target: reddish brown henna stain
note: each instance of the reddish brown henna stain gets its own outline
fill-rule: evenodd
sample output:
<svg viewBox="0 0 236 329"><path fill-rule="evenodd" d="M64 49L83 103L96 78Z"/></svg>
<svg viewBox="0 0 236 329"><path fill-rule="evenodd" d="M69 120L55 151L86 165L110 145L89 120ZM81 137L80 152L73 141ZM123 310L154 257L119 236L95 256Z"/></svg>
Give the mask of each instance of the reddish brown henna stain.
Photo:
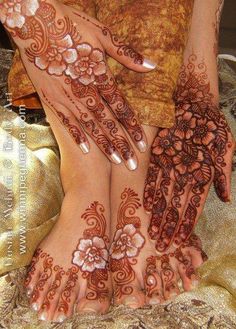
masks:
<svg viewBox="0 0 236 329"><path fill-rule="evenodd" d="M159 130L153 144L151 155L151 161L146 182L144 197L144 204L147 209L151 209L150 204L154 201L149 231L151 238L157 240L156 246L158 251L165 252L173 241L177 246L186 241L190 235L194 227L203 195L207 190L213 178L217 194L222 200L227 201L226 186L226 179L223 169L225 165L225 156L232 145L232 140L228 124L222 112L213 105L213 96L210 92L210 85L207 75L207 69L204 62L198 63L196 55L191 55L188 65L183 67L175 95L176 107L176 123L172 128ZM180 212L185 201L184 195L188 195L187 206L184 212ZM158 174L161 179L156 187ZM171 189L171 179L175 182Z"/></svg>
<svg viewBox="0 0 236 329"><path fill-rule="evenodd" d="M89 291L86 297L89 300L103 300L109 298L109 290L107 285L109 276L108 275L108 258L109 254L108 249L109 239L106 233L106 220L104 214L105 210L103 206L97 202L94 202L85 212L82 217L86 222L89 228L86 229L83 234L83 238L79 240L78 244L72 258L72 263L79 267L82 277L87 280L87 288Z"/></svg>
<svg viewBox="0 0 236 329"><path fill-rule="evenodd" d="M104 51L86 42L81 42L81 37L72 21L66 16L59 18L55 7L51 4L43 0L33 1L29 0L27 3L23 0L19 3L17 9L9 0L4 0L0 7L1 11L0 18L4 24L13 35L21 40L30 40L31 44L24 50L28 58L37 68L51 76L64 78L64 83L69 84L72 92L76 99L81 101L84 105L91 113L93 117L92 121L98 121L101 125L102 129L111 136L112 142L117 150L119 150L124 160L131 158L134 154L129 144L124 137L118 134L118 127L115 120L108 118L107 110L103 102L101 96L110 105L111 109L136 143L144 139L144 135L140 125L136 118L133 110L118 90L116 82L108 73ZM100 29L104 35L109 37L111 41L117 48L117 53L131 58L136 64L142 64L142 56L137 53L131 48L124 45L106 28L92 22L89 22ZM63 117L64 113L58 113L62 123L69 131L76 142L80 141L84 143L84 137L79 128L71 125L67 118ZM109 156L111 151L110 147L107 147L107 141L100 135L99 139L96 135L95 142L99 143L100 148ZM83 19L90 20L75 12L74 14ZM52 110L53 101L50 101L51 105Z"/></svg>
<svg viewBox="0 0 236 329"><path fill-rule="evenodd" d="M132 189L126 188L121 195L121 203L118 210L116 231L113 240L110 250L110 267L113 274L114 290L114 296L117 301L125 295L129 295L133 292L133 288L132 284L135 279L135 273L132 267L133 265L137 264L137 258L145 243L145 239L140 230L141 222L140 218L136 216L136 212L141 206L140 200L137 195Z"/></svg>

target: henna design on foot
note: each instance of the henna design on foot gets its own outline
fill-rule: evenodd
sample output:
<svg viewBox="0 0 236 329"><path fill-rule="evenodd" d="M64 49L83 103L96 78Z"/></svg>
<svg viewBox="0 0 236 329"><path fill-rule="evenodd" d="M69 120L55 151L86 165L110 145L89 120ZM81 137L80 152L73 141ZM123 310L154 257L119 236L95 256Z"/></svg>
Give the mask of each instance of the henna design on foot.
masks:
<svg viewBox="0 0 236 329"><path fill-rule="evenodd" d="M82 217L90 228L86 229L83 234L83 238L79 240L76 250L73 252L72 263L78 266L83 278L87 280L87 288L91 291L85 296L89 300L97 300L101 301L109 297L109 290L106 284L108 280L108 258L109 254L108 249L109 239L106 233L106 220L104 216L105 209L102 205L95 201L85 212Z"/></svg>
<svg viewBox="0 0 236 329"><path fill-rule="evenodd" d="M145 243L145 238L140 231L141 223L140 217L136 216L136 212L141 206L140 200L135 192L127 187L121 195L121 203L118 212L118 218L116 230L110 250L110 267L113 274L113 280L115 285L114 296L117 299L121 299L122 296L132 294L133 290L132 284L135 279L135 273L132 267L133 265L137 264L137 258Z"/></svg>

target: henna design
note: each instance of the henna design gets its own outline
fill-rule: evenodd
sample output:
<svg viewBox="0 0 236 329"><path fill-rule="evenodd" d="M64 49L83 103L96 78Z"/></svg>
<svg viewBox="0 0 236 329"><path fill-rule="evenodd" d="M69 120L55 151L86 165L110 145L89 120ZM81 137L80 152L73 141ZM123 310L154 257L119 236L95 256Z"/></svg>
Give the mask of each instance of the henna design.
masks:
<svg viewBox="0 0 236 329"><path fill-rule="evenodd" d="M93 116L86 124L87 132L91 134L95 141L108 157L117 149L125 161L135 156L128 140L119 134L119 127L114 119L110 119L104 104L106 102L121 123L128 132L135 143L139 146L139 142L144 141L144 135L141 127L133 111L120 92L114 79L108 71L104 53L101 49L97 48L86 42L81 42L81 36L73 23L67 16L61 17L57 17L57 12L53 5L43 0L4 0L0 5L1 12L0 18L13 36L17 37L21 40L30 40L31 44L25 48L25 52L28 58L36 67L51 76L60 77L64 77L64 82L70 86L74 97L78 100L82 102ZM77 16L88 21L101 29L104 36L108 36L110 40L117 48L117 53L120 55L128 56L137 64L143 64L143 58L131 48L118 41L118 40L108 29L93 22L81 15L75 12ZM84 143L85 138L79 128L72 125L70 123L63 113L56 111L61 122L69 132L76 143ZM108 145L109 141L101 132L94 138L94 121L98 121L104 132L110 135L113 146ZM78 114L79 120L83 120L83 114L79 109ZM47 102L50 103L50 109L55 108L47 96ZM74 107L78 110L78 106Z"/></svg>
<svg viewBox="0 0 236 329"><path fill-rule="evenodd" d="M109 296L109 291L106 284L108 280L108 249L109 239L106 233L106 220L104 216L105 209L102 205L95 201L85 212L82 217L86 222L89 228L84 231L83 236L79 241L75 251L73 252L72 263L78 266L83 278L87 280L87 288L90 290L86 297L88 300L103 300Z"/></svg>
<svg viewBox="0 0 236 329"><path fill-rule="evenodd" d="M201 254L203 264L208 258L204 251L202 249L201 241L196 234L192 234L186 242L172 252L167 253L159 256L151 256L146 259L147 266L146 267L145 281L146 283L146 295L150 298L154 296L159 296L161 299L160 292L162 287L159 287L157 281L156 276L158 276L163 285L164 290L170 293L172 291L178 291L178 288L176 284L174 267L171 265L173 264L181 266L185 273L186 277L191 281L196 274L196 270L192 263L190 248L195 252Z"/></svg>
<svg viewBox="0 0 236 329"><path fill-rule="evenodd" d="M135 278L135 273L132 267L133 265L137 264L137 258L145 243L145 239L140 230L141 222L139 217L135 215L137 210L141 207L141 204L137 194L131 188L126 188L121 195L121 203L118 212L118 218L116 230L110 250L110 265L115 285L115 289L114 294L115 298L120 299L124 295L130 295L133 291L132 283Z"/></svg>
<svg viewBox="0 0 236 329"><path fill-rule="evenodd" d="M189 57L188 64L182 68L177 89L175 94L176 110L176 123L172 128L159 130L152 146L151 161L146 182L144 197L144 204L147 210L151 209L153 200L152 216L149 231L151 238L157 240L156 247L158 251L163 252L167 250L173 241L177 246L186 241L191 234L199 214L202 200L214 177L214 182L217 194L223 201L227 201L225 167L225 156L233 144L229 127L223 113L213 105L213 96L210 92L210 85L207 75L207 69L204 62L197 63L197 58L194 54ZM183 202L188 202L183 214ZM157 186L156 185L159 176L161 178ZM174 187L172 181L174 179Z"/></svg>

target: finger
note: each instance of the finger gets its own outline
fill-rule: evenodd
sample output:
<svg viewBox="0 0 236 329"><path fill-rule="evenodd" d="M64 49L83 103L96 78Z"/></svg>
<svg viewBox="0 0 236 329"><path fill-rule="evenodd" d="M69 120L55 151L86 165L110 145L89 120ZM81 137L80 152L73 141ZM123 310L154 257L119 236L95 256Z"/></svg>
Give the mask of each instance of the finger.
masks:
<svg viewBox="0 0 236 329"><path fill-rule="evenodd" d="M233 157L235 150L235 142L233 141L229 143L228 150L225 156L226 157L222 159L220 156L216 158L216 162L214 180L214 185L217 196L224 202L230 202L231 200L231 183L232 165Z"/></svg>
<svg viewBox="0 0 236 329"><path fill-rule="evenodd" d="M111 32L107 27L103 26L100 30L98 36L101 43L108 55L109 55L128 68L138 72L148 72L156 68L156 64L152 61L144 57L131 47L127 45L120 39Z"/></svg>
<svg viewBox="0 0 236 329"><path fill-rule="evenodd" d="M97 125L113 146L115 150L115 157L113 153L113 163L117 158L117 163L121 163L121 157L124 160L126 165L129 170L135 170L138 164L136 155L133 148L129 142L128 139L119 123L115 119L111 112L105 104L100 96L97 91L96 87L92 85L88 87L86 87L78 84L76 89L74 89L74 95L81 99L77 101L73 101L74 96L70 96L69 92L64 91L66 96L72 100L73 104L72 109L74 112L76 107L76 111L75 114L83 127L85 115L86 118L91 117L90 121Z"/></svg>
<svg viewBox="0 0 236 329"><path fill-rule="evenodd" d="M52 103L43 91L43 98L42 103L46 109L53 112L54 114L61 123L66 129L67 131L75 142L80 147L81 151L85 154L89 152L89 143L87 138L85 134L81 128L76 118L71 112L61 105L55 104Z"/></svg>
<svg viewBox="0 0 236 329"><path fill-rule="evenodd" d="M157 237L156 247L159 252L164 252L170 247L175 235L177 229L180 224L185 207L191 187L191 185L188 185L181 189L178 183L174 183L171 195L170 194L168 205L162 219L159 236Z"/></svg>
<svg viewBox="0 0 236 329"><path fill-rule="evenodd" d="M183 212L181 214L181 218L178 229L175 234L173 244L174 248L179 246L183 243L188 240L201 214L208 194L212 182L212 178L208 184L204 186L204 188L199 189L196 183L189 191L187 199L185 200Z"/></svg>
<svg viewBox="0 0 236 329"><path fill-rule="evenodd" d="M152 211L156 193L156 186L158 178L161 174L161 170L159 166L156 165L152 154L151 157L149 166L145 182L145 184L143 196L143 203L145 210L149 213L153 212Z"/></svg>
<svg viewBox="0 0 236 329"><path fill-rule="evenodd" d="M166 215L165 215L167 211L172 212L176 210L171 207L170 203L173 191L174 185L174 181L166 171L166 173L162 170L159 178L157 184L155 198L152 211L152 215L150 225L148 231L152 239L158 240L156 246L157 250L162 252L162 250L166 244L166 240L171 231L166 235L163 234L163 238L165 236L165 240L161 241L160 238L166 219Z"/></svg>
<svg viewBox="0 0 236 329"><path fill-rule="evenodd" d="M103 82L101 83L97 81L96 85L100 94L111 108L113 112L121 123L130 136L132 140L140 152L145 152L147 147L147 142L145 134L140 124L137 119L133 109L125 99L121 92L119 90L116 82L109 68L107 68L107 79L105 83Z"/></svg>

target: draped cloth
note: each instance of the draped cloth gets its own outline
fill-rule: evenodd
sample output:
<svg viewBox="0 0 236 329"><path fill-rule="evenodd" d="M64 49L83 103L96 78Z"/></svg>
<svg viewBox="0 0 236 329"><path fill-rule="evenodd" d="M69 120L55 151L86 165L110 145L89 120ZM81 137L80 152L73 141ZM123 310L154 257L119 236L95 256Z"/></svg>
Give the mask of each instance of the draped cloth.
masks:
<svg viewBox="0 0 236 329"><path fill-rule="evenodd" d="M162 329L171 328L206 329L204 328L232 329L236 328L236 245L235 241L236 231L236 171L233 172L232 204L224 204L218 200L213 190L211 190L203 213L196 228L196 232L202 240L204 249L210 259L198 270L201 277L201 285L194 291L182 294L173 301L154 307L149 306L139 310L130 310L123 306L112 308L108 314L101 316L75 316L62 324L49 324L38 320L36 314L30 309L23 285L26 268L37 245L50 230L58 216L63 198L63 193L60 180L59 169L60 161L58 147L50 127L43 124L27 124L24 120L24 110L21 111L21 118L15 113L9 110L8 101L1 99L5 106L0 108L0 166L1 170L0 181L0 274L0 328L20 329L50 328L109 329ZM222 59L220 64L221 106L236 137L236 75ZM1 53L0 72L1 88L5 88L6 76L6 67L10 61L6 53ZM27 189L22 188L26 181ZM5 55L6 65L2 62ZM27 174L23 169L27 166ZM24 209L24 199L27 205Z"/></svg>

